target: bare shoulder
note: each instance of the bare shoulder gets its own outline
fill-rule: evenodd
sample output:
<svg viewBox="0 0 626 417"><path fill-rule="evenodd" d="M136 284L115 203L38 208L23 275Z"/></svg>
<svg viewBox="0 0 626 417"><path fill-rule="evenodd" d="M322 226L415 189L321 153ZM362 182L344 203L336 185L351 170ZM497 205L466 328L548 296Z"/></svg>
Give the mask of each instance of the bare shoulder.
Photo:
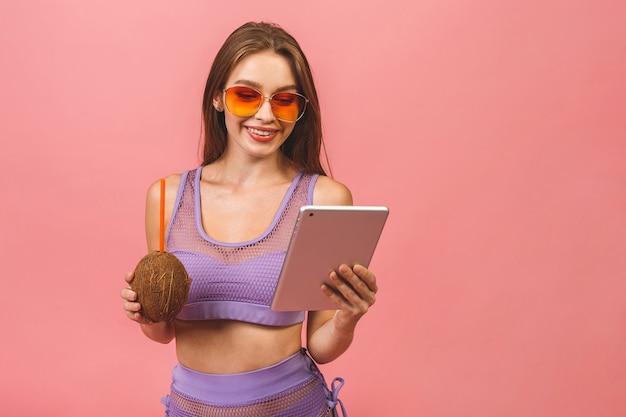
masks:
<svg viewBox="0 0 626 417"><path fill-rule="evenodd" d="M175 199L180 185L182 174L172 174L162 178L165 180L165 196L166 202L170 202L173 205ZM151 184L148 189L147 194L147 204L158 203L160 202L161 192L161 178Z"/></svg>
<svg viewBox="0 0 626 417"><path fill-rule="evenodd" d="M351 191L343 184L327 176L320 176L317 180L314 188L313 199L313 204L318 205L352 205L353 201Z"/></svg>

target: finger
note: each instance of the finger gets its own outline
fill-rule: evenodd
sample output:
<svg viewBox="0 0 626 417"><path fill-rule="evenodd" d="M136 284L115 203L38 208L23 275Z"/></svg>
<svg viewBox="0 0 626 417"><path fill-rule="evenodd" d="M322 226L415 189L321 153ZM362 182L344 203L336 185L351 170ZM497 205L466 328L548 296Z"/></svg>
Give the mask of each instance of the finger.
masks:
<svg viewBox="0 0 626 417"><path fill-rule="evenodd" d="M134 277L134 271L130 271L125 274L125 279L129 284L133 281Z"/></svg>
<svg viewBox="0 0 626 417"><path fill-rule="evenodd" d="M129 301L135 301L137 300L137 296L136 292L128 288L123 288L120 293L121 297L126 300Z"/></svg>
<svg viewBox="0 0 626 417"><path fill-rule="evenodd" d="M336 290L332 287L326 284L321 284L321 290L326 296L330 298L332 302L336 305L337 309L341 309L343 307L349 306L349 304L342 294Z"/></svg>
<svg viewBox="0 0 626 417"><path fill-rule="evenodd" d="M126 311L128 318L140 324L147 324L149 323L145 318L141 312L134 312Z"/></svg>
<svg viewBox="0 0 626 417"><path fill-rule="evenodd" d="M338 306L338 310L348 313L350 316L359 317L366 313L371 305L374 301L373 298L367 301L353 289L353 287L349 284L340 276L335 271L330 275L331 281L329 287L335 293L330 297Z"/></svg>
<svg viewBox="0 0 626 417"><path fill-rule="evenodd" d="M136 313L141 311L141 305L140 303L125 301L124 304L124 309L128 312L132 313Z"/></svg>
<svg viewBox="0 0 626 417"><path fill-rule="evenodd" d="M353 268L354 273L360 277L368 286L375 294L378 290L377 282L375 275L367 268L359 264L355 264Z"/></svg>
<svg viewBox="0 0 626 417"><path fill-rule="evenodd" d="M342 275L340 279L336 272L334 277L331 276L332 283L336 286L349 301L359 302L360 301L354 297L357 297L371 305L375 303L375 292L371 290L368 284L347 265L341 265L338 272Z"/></svg>
<svg viewBox="0 0 626 417"><path fill-rule="evenodd" d="M367 290L369 292L361 295L346 279L334 272L330 276L331 281L330 284L338 295L345 301L342 304L341 309L351 310L355 313L362 314L368 310L369 306L375 302L374 294Z"/></svg>

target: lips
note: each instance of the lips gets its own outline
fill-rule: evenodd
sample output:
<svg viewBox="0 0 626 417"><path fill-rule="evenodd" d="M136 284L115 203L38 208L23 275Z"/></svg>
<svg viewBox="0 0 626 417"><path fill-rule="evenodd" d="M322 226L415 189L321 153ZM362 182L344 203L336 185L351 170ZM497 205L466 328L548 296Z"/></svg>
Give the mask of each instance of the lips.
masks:
<svg viewBox="0 0 626 417"><path fill-rule="evenodd" d="M249 134L255 141L264 142L269 142L275 137L279 130L269 128L253 127L246 127Z"/></svg>

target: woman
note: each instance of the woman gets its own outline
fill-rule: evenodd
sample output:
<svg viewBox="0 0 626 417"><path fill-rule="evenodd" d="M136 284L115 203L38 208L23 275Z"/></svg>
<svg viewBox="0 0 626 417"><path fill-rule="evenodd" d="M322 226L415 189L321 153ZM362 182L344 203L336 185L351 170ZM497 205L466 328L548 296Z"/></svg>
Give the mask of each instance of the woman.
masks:
<svg viewBox="0 0 626 417"><path fill-rule="evenodd" d="M183 262L192 280L188 303L174 321L153 324L143 317L134 292L127 287L121 292L127 317L139 323L146 337L165 344L175 339L179 364L173 369L172 393L164 399L167 415L238 416L329 416L338 403L335 386L331 393L314 363L326 363L339 357L351 345L356 324L374 302L377 289L375 276L365 267L342 265L328 277L337 290L323 285L320 289L334 302L338 310L308 312L306 332L307 353L301 346L304 312L273 312L268 308L298 209L305 204L328 205L352 205L351 193L345 186L326 176L320 161L322 138L319 104L308 63L296 40L278 26L264 23L247 23L233 32L217 54L207 81L203 101L203 120L205 129L204 162L198 169L166 177L166 248ZM146 213L146 232L149 251L159 250L160 185L157 181L148 190ZM132 282L133 274L127 274L126 281Z"/></svg>

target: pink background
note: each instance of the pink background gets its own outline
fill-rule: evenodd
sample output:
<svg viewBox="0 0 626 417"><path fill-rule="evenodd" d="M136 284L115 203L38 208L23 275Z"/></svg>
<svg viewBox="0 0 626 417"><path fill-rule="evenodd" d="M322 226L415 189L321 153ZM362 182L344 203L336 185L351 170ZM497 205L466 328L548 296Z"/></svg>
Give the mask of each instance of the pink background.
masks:
<svg viewBox="0 0 626 417"><path fill-rule="evenodd" d="M329 379L340 374L348 381L341 394L352 416L392 415L434 417L478 416L593 417L626 415L626 8L624 1L483 0L369 1L243 1L239 2L126 0L3 0L0 4L0 170L2 232L0 236L3 323L0 362L1 415L58 416L162 415L159 399L168 390L171 367L176 363L173 346L149 342L123 314L119 294L124 275L144 255L143 208L146 186L163 175L196 166L200 126L199 110L203 84L216 50L233 28L248 20L271 20L281 24L299 39L312 64L322 102L326 137L336 178L352 187L357 204L386 204L392 212L372 266L380 281L379 302L359 327L358 339L346 355L323 369Z"/></svg>

